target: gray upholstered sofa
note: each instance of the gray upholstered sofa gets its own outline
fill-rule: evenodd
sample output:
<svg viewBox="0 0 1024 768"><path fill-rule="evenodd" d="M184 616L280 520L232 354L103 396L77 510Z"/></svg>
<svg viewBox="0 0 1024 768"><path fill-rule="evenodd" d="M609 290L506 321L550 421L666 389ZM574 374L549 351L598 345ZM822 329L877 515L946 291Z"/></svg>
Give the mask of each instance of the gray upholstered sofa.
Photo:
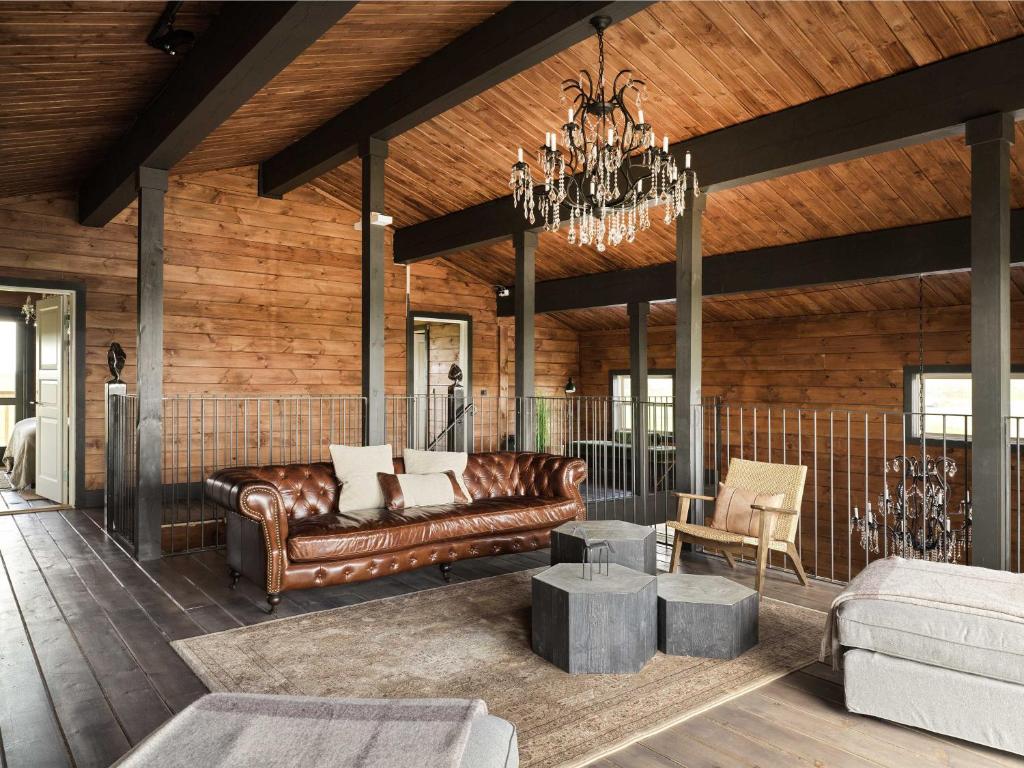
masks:
<svg viewBox="0 0 1024 768"><path fill-rule="evenodd" d="M338 699L252 694L213 693L198 699L147 737L115 764L116 768L185 768L250 765L264 765L276 768L300 768L363 765L415 768L449 766L456 768L519 768L516 727L505 720L488 714L482 702L451 699Z"/></svg>
<svg viewBox="0 0 1024 768"><path fill-rule="evenodd" d="M977 568L901 560L896 570L866 589L854 579L850 587L861 592L852 599L839 598L834 609L834 647L841 647L847 709L853 712L874 716L1024 755L1024 607L1017 600L1024 595L1024 576ZM886 560L868 566L883 571ZM908 586L923 574L924 580Z"/></svg>

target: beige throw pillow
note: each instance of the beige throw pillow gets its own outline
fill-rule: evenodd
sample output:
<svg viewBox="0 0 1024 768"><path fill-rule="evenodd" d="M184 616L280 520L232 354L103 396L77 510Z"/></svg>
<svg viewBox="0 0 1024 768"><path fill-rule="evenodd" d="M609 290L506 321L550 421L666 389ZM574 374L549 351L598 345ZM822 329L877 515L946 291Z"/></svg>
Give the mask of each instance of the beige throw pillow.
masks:
<svg viewBox="0 0 1024 768"><path fill-rule="evenodd" d="M463 477L468 461L468 452L450 452L421 450L405 448L403 454L405 473L414 475L433 474L441 472L452 471L464 495L472 502L472 497Z"/></svg>
<svg viewBox="0 0 1024 768"><path fill-rule="evenodd" d="M469 499L463 493L457 482L454 472L450 471L423 475L379 473L378 478L384 496L386 508L391 511L399 511L405 508L460 503L468 503Z"/></svg>
<svg viewBox="0 0 1024 768"><path fill-rule="evenodd" d="M339 445L329 445L336 476L341 484L338 496L338 511L341 513L358 510L383 508L386 504L376 475L381 472L392 473L394 469L391 444L374 446L358 447Z"/></svg>
<svg viewBox="0 0 1024 768"><path fill-rule="evenodd" d="M713 528L756 538L760 535L760 512L751 508L755 504L766 507L779 507L784 503L785 494L759 493L753 490L726 486L720 482L713 516L710 524Z"/></svg>

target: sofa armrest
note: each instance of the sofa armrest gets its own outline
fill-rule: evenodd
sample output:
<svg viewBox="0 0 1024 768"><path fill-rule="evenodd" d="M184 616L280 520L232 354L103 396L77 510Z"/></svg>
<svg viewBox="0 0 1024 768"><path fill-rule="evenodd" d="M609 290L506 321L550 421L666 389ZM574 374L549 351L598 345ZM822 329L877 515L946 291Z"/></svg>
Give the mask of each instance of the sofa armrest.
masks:
<svg viewBox="0 0 1024 768"><path fill-rule="evenodd" d="M206 497L224 508L260 524L267 555L267 592L279 593L287 559L285 545L288 535L288 520L280 488L264 474L257 474L253 469L243 467L219 470L206 480Z"/></svg>
<svg viewBox="0 0 1024 768"><path fill-rule="evenodd" d="M516 492L525 495L547 498L570 498L579 505L578 519L585 519L585 506L579 487L587 477L587 466L584 460L577 458L538 453L520 453L517 458L517 476L515 484Z"/></svg>

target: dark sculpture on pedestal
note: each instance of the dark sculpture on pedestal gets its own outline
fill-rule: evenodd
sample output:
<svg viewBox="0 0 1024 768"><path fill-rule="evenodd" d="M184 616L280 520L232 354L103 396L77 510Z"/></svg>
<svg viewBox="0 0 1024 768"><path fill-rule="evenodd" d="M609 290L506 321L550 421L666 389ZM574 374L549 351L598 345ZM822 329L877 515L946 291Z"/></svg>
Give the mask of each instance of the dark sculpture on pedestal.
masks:
<svg viewBox="0 0 1024 768"><path fill-rule="evenodd" d="M124 367L126 359L126 353L118 342L112 342L108 348L107 359L108 366L113 378L106 383L111 384L122 383L121 376L121 372Z"/></svg>

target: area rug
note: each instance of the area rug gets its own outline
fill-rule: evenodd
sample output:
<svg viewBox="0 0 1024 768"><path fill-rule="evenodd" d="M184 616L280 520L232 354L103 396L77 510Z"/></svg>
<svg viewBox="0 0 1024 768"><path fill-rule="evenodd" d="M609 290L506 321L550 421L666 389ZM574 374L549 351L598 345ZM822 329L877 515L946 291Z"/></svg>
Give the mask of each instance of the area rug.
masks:
<svg viewBox="0 0 1024 768"><path fill-rule="evenodd" d="M517 725L523 768L579 766L815 661L825 620L824 613L768 599L761 600L759 645L731 662L659 654L636 675L568 675L530 651L531 570L489 578L176 641L172 645L212 691L252 692L320 696L369 697L451 697L484 699L490 712Z"/></svg>

